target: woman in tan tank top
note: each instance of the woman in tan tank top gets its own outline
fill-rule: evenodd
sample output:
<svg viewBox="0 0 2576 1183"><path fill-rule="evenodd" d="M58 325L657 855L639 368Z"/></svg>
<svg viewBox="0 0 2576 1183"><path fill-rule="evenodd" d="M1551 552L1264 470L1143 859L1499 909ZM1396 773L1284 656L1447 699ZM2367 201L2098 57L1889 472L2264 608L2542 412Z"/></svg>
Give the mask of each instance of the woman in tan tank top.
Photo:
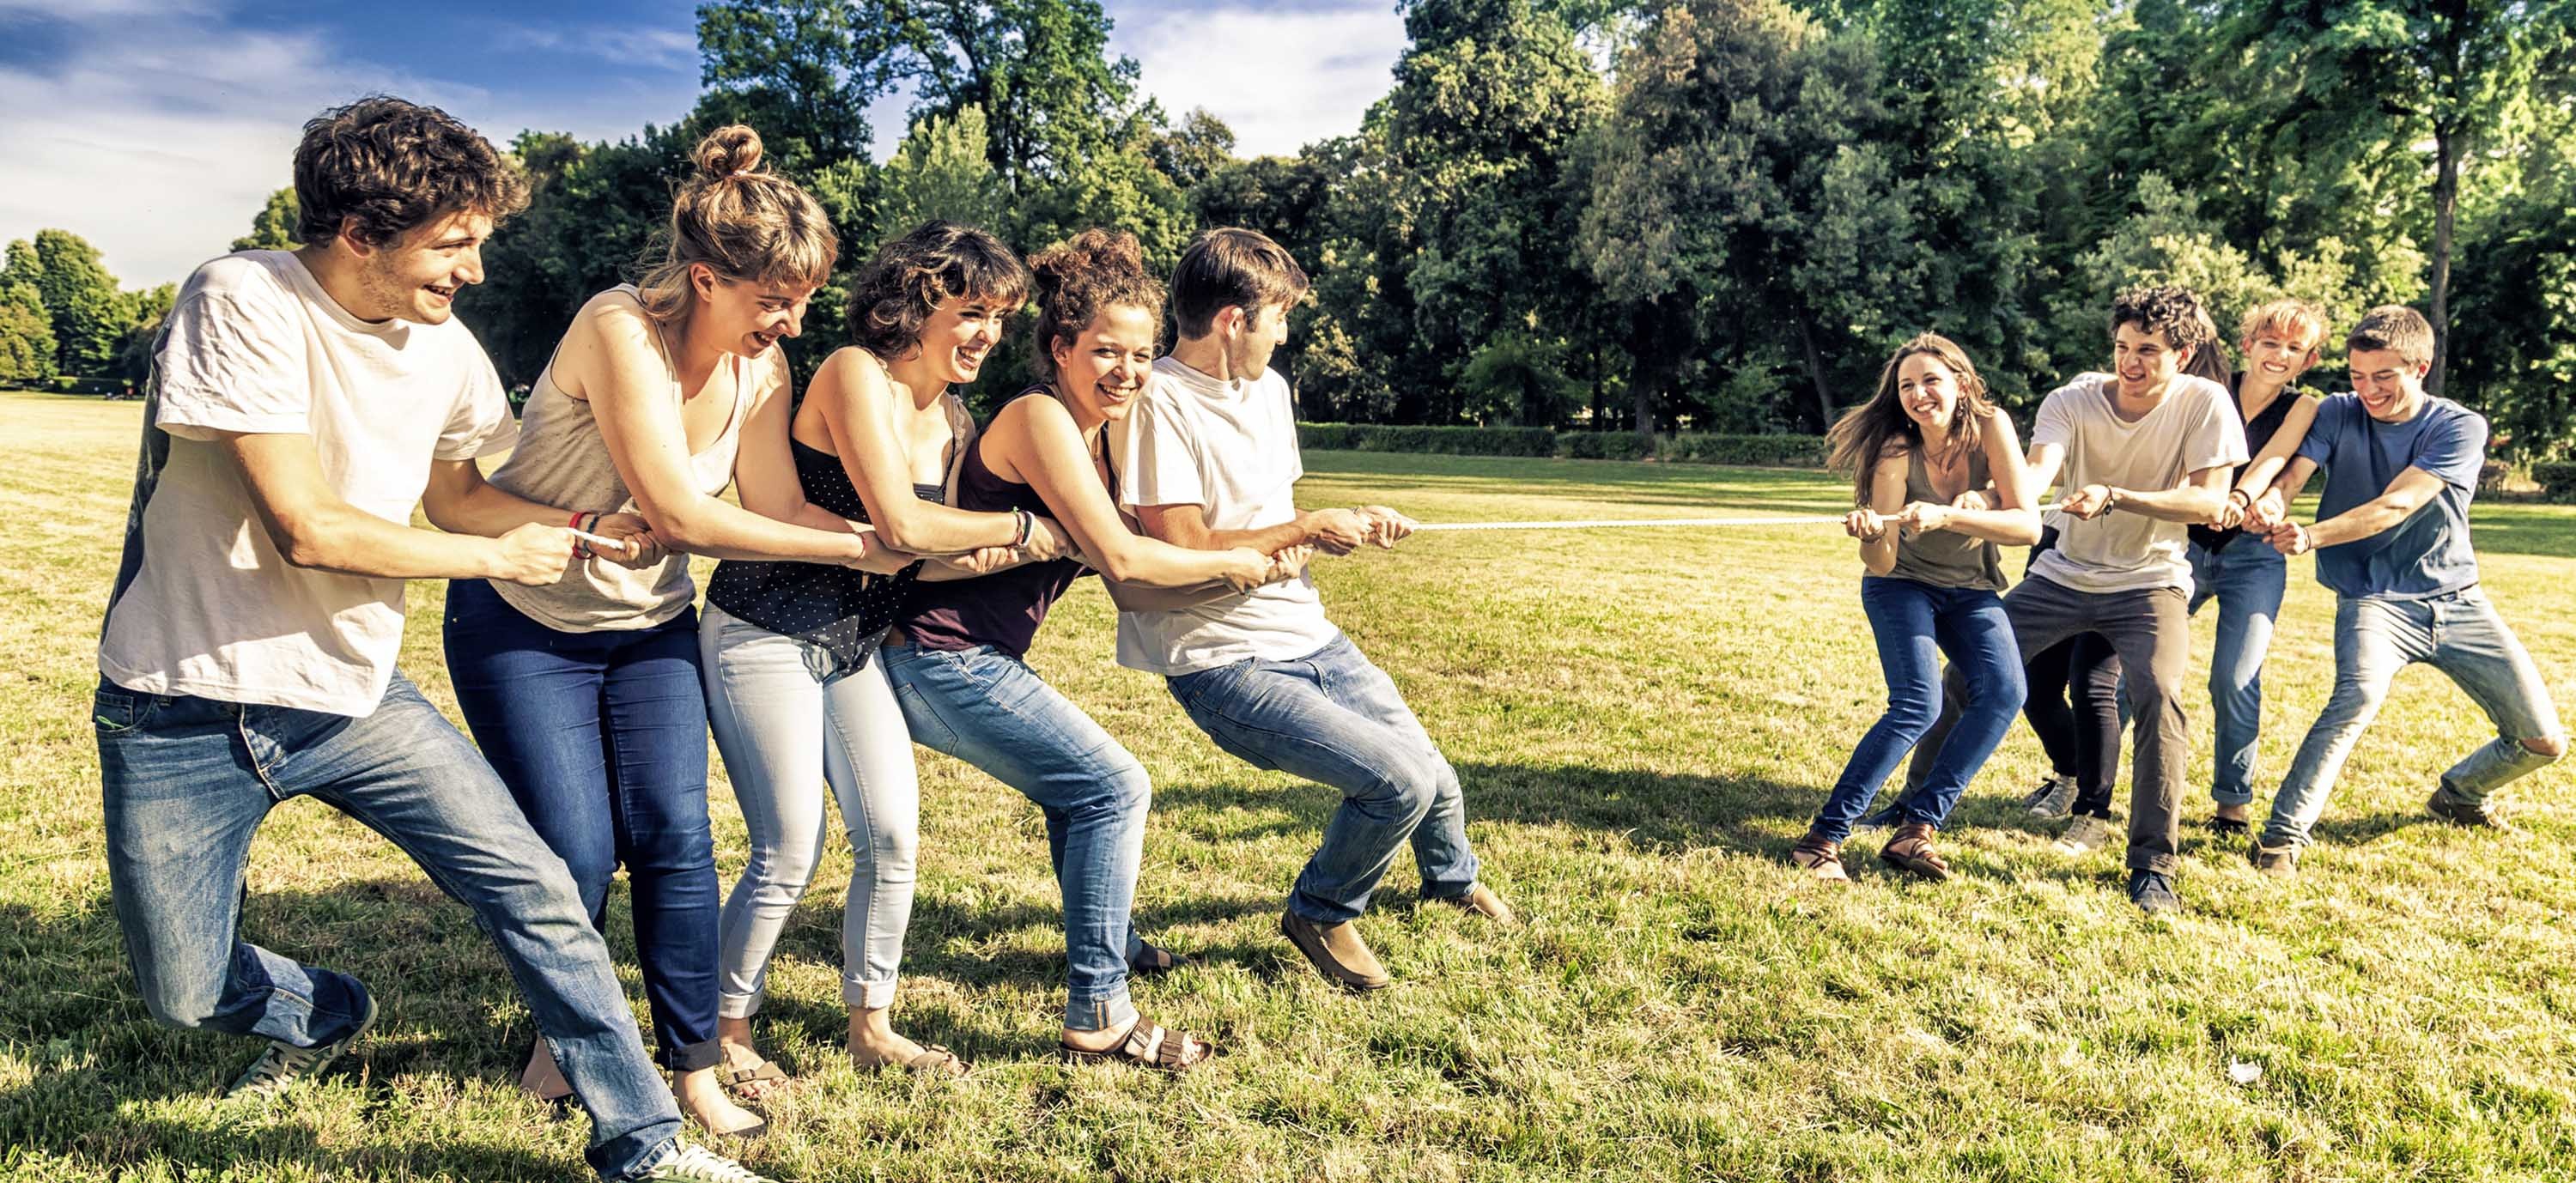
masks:
<svg viewBox="0 0 2576 1183"><path fill-rule="evenodd" d="M1790 855L1793 864L1819 880L1846 882L1839 847L1880 785L1941 715L1941 654L1967 674L1968 695L1958 724L1943 741L1923 790L1906 796L1896 832L1879 854L1892 867L1933 879L1947 878L1948 866L1933 847L1932 836L2018 713L2025 693L2022 661L1998 593L2004 587L1996 545L2034 542L2040 527L2011 419L1987 401L1983 381L1958 345L1926 333L1903 344L1885 365L1874 397L1842 418L1831 431L1833 464L1855 474L1856 508L1846 517L1846 532L1858 540L1865 569L1861 593L1888 685L1888 708L1861 740L1812 826ZM1953 499L1986 483L1991 475L1998 509L1956 509Z"/></svg>
<svg viewBox="0 0 2576 1183"><path fill-rule="evenodd" d="M689 555L786 559L878 566L910 560L873 545L870 532L818 510L763 517L720 499L737 482L745 501L796 496L796 478L785 458L790 371L778 343L799 334L808 297L829 275L838 246L822 209L795 184L761 169L759 136L746 126L712 132L695 149L696 172L675 197L666 257L637 284L602 293L583 306L533 390L519 447L490 480L546 503L597 512L630 512L649 524L644 553L622 566L591 558L553 587L504 590L482 580L450 584L445 655L468 726L538 833L567 865L597 924L616 868L628 869L638 962L652 1014L657 1059L671 1072L682 1111L711 1133L758 1134L766 1121L729 1100L718 1073L717 938L720 902L707 809L707 746ZM550 1099L569 1092L542 1043L533 1050L521 1084Z"/></svg>

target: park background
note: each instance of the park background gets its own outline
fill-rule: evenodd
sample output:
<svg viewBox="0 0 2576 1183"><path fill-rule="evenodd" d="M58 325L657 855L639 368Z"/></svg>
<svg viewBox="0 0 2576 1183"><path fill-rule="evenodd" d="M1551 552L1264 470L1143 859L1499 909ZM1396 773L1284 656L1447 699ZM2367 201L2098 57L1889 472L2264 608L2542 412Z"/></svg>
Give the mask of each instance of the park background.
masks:
<svg viewBox="0 0 2576 1183"><path fill-rule="evenodd" d="M1156 681L1109 664L1112 607L1087 584L1066 599L1031 660L1143 759L1158 789L1139 897L1140 925L1208 965L1138 989L1149 1012L1225 1042L1229 1056L1180 1083L1049 1059L1062 940L1036 811L974 770L925 752L922 889L907 954L902 1024L981 1066L956 1084L853 1071L839 1052L837 924L849 854L836 840L775 966L765 1046L801 1079L749 1160L790 1179L2563 1180L2576 1156L2576 815L2564 767L2516 785L2502 837L2424 825L2421 798L2484 722L2441 678L2410 672L2355 755L2298 881L2264 880L2189 817L2179 920L2143 926L2121 895L2118 851L2065 861L2012 799L2042 772L2037 745L2017 728L1956 815L1947 885L1879 873L1861 842L1849 891L1813 892L1782 861L1882 698L1848 542L1828 526L1428 535L1318 567L1335 618L1391 672L1461 771L1488 874L1529 920L1501 935L1418 901L1401 859L1368 924L1399 985L1365 1001L1331 992L1274 935L1277 906L1333 802L1322 790L1236 763L1199 738ZM512 381L525 383L584 296L631 273L700 129L743 117L834 213L851 268L889 231L931 214L983 221L1028 250L1097 220L1136 230L1163 262L1204 223L1256 224L1287 242L1319 280L1284 356L1319 443L1536 452L1508 458L1311 449L1304 502L1388 501L1428 521L1835 513L1849 485L1812 470L1550 458L1542 453L1797 460L1826 412L1862 398L1888 344L1927 326L1964 340L2015 408L2102 356L2108 292L2148 276L2201 286L2224 319L2279 289L2354 310L2405 298L2450 325L2444 390L2491 416L2515 465L2565 461L2576 345L2576 188L2567 6L2473 0L2232 3L1407 4L1386 90L1350 131L1267 157L1233 151L1217 118L1148 102L1100 7L1057 0L861 7L815 2L709 5L677 47L705 77L677 123L575 135L497 125L540 184L459 305ZM0 354L25 392L0 394L0 603L0 1179L50 1182L577 1179L582 1132L513 1089L528 1019L480 932L383 839L310 802L282 806L253 850L245 935L360 974L387 999L386 1022L347 1064L286 1105L246 1115L210 1100L251 1049L155 1025L133 993L101 863L89 702L95 633L124 519L141 408L82 396L134 376L171 288L120 284L67 217L28 223L0 284ZM2486 584L2563 703L2576 703L2576 508L2482 496L2474 515ZM2262 780L2277 778L2331 679L2331 602L2298 559L2268 674ZM29 105L47 28L87 19L140 46L203 6L119 0L83 17L0 3L0 142L82 112ZM442 586L415 586L403 666L452 711L437 643ZM742 866L743 828L719 765L711 800L723 873ZM284 243L289 210L249 199L236 217L246 246ZM1250 54L1228 72L1286 94L1305 62ZM792 352L810 367L840 336L828 305ZM612 944L639 1005L622 890L612 898ZM49 182L13 165L0 207ZM189 66L247 77L266 59Z"/></svg>

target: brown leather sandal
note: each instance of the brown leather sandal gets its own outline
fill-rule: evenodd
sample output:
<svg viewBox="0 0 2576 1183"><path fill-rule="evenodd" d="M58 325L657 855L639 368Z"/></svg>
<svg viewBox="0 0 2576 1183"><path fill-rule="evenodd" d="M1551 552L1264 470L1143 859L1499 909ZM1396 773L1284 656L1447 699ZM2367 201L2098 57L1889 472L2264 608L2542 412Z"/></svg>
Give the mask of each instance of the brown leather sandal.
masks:
<svg viewBox="0 0 2576 1183"><path fill-rule="evenodd" d="M1790 862L1816 880L1831 883L1849 883L1849 877L1840 860L1840 843L1821 837L1811 830L1789 854Z"/></svg>
<svg viewBox="0 0 2576 1183"><path fill-rule="evenodd" d="M1944 881L1950 876L1950 867L1941 857L1933 845L1934 827L1926 823L1910 822L1898 827L1896 834L1885 843L1879 852L1879 858L1888 865L1934 881Z"/></svg>
<svg viewBox="0 0 2576 1183"><path fill-rule="evenodd" d="M768 1098L781 1086L791 1079L772 1061L762 1057L754 1066L746 1067L719 1066L718 1077L726 1091L742 1099L756 1101ZM746 1085L759 1086L749 1091L744 1090Z"/></svg>
<svg viewBox="0 0 2576 1183"><path fill-rule="evenodd" d="M1111 1048L1095 1051L1060 1043L1060 1053L1068 1060L1077 1064L1120 1062L1180 1074L1206 1062L1217 1053L1214 1045L1181 1032L1168 1029L1147 1017L1140 1015L1125 1037Z"/></svg>

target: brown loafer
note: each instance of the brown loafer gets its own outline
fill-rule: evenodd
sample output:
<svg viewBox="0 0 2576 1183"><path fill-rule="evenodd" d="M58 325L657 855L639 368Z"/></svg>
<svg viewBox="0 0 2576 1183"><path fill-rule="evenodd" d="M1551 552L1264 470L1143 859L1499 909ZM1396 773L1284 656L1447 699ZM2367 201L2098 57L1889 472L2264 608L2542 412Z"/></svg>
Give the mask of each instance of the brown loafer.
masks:
<svg viewBox="0 0 2576 1183"><path fill-rule="evenodd" d="M1361 938L1353 921L1324 926L1287 910L1282 917L1280 931L1326 979L1353 992L1366 992L1385 988L1392 980Z"/></svg>
<svg viewBox="0 0 2576 1183"><path fill-rule="evenodd" d="M1879 853L1880 859L1891 866L1928 879L1939 881L1949 878L1950 868L1933 846L1934 827L1925 823L1913 822L1901 825L1894 836L1883 845Z"/></svg>
<svg viewBox="0 0 2576 1183"><path fill-rule="evenodd" d="M1516 913L1496 894L1480 882L1475 884L1463 895L1452 897L1440 897L1442 901L1465 912L1485 917L1507 926L1517 924Z"/></svg>

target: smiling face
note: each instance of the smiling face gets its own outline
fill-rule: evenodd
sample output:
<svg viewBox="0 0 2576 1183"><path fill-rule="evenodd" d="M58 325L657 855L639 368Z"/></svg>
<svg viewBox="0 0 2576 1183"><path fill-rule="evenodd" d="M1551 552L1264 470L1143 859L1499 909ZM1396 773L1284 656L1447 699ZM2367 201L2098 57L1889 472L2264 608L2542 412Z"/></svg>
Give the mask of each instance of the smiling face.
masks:
<svg viewBox="0 0 2576 1183"><path fill-rule="evenodd" d="M1960 396L1960 378L1941 358L1929 353L1915 353L1906 357L1900 366L1897 393L1900 406L1926 439L1931 440L1947 436L1955 422Z"/></svg>
<svg viewBox="0 0 2576 1183"><path fill-rule="evenodd" d="M2317 344L2314 336L2294 327L2272 326L2261 329L2242 343L2247 374L2268 383L2284 385L2297 379L2318 361Z"/></svg>
<svg viewBox="0 0 2576 1183"><path fill-rule="evenodd" d="M1055 341L1052 353L1060 393L1081 424L1125 418L1150 373L1159 326L1159 310L1130 305L1106 306L1076 337Z"/></svg>
<svg viewBox="0 0 2576 1183"><path fill-rule="evenodd" d="M690 328L726 351L748 357L759 357L780 340L799 336L814 285L785 285L721 278L701 263L691 267L690 281L697 295Z"/></svg>
<svg viewBox="0 0 2576 1183"><path fill-rule="evenodd" d="M919 339L909 357L919 359L941 381L954 386L973 383L994 346L1002 339L1005 320L1017 303L990 296L944 298L922 324Z"/></svg>
<svg viewBox="0 0 2576 1183"><path fill-rule="evenodd" d="M454 299L463 288L484 280L480 248L493 232L494 219L480 212L458 211L415 229L387 244L370 247L345 234L340 241L349 244L358 303L366 307L348 307L349 313L369 322L398 318L426 324L444 324L453 314Z"/></svg>
<svg viewBox="0 0 2576 1183"><path fill-rule="evenodd" d="M2403 423L2411 421L2422 409L2427 396L2420 382L2430 365L2410 364L2396 350L2354 348L2349 354L2349 377L2352 388L2371 417L2382 422Z"/></svg>
<svg viewBox="0 0 2576 1183"><path fill-rule="evenodd" d="M2188 351L2176 347L2169 334L2162 331L2146 331L2134 322L2124 322L2115 329L2114 364L2120 394L2131 397L2145 397L2161 391L2179 373L2188 356Z"/></svg>

